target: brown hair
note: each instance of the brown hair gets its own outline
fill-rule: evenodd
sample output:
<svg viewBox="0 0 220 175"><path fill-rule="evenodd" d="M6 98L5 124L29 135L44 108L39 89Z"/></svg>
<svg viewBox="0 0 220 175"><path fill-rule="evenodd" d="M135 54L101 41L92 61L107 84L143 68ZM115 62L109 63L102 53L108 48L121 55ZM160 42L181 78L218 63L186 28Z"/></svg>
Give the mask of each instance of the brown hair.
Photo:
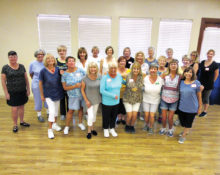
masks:
<svg viewBox="0 0 220 175"><path fill-rule="evenodd" d="M80 61L80 53L84 53L82 52L86 53L85 59L87 60L88 54L87 55L87 51L84 47L80 47L78 50L77 56Z"/></svg>

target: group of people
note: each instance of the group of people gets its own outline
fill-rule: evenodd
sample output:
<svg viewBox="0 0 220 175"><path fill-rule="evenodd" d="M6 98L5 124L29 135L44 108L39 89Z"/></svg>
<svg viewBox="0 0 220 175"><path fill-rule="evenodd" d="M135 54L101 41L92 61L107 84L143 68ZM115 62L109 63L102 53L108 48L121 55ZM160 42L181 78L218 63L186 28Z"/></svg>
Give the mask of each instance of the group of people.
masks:
<svg viewBox="0 0 220 175"><path fill-rule="evenodd" d="M67 50L66 46L62 45L57 48L59 57L55 58L52 54L46 54L44 50L40 49L34 53L36 60L31 63L29 69L29 73L32 80L32 85L31 87L35 103L35 109L39 122L44 122L45 120L41 113L43 104L47 108L48 120L48 138L54 139L54 131L60 131L63 129L57 124L57 119L60 106L60 112L61 120L66 120L65 127L63 131L66 136L69 132L70 124L74 111L78 111L78 127L82 130L87 129L83 123L83 116L87 113L87 119L88 131L86 137L90 139L98 134L95 128L96 117L99 106L101 103L102 117L102 121L104 132L104 137L114 136L118 136L114 126L121 123L125 125L125 132L130 133L135 133L135 124L139 115L144 112L145 125L143 129L150 134L154 134L155 113L159 112L158 121L163 124L158 134L173 137L174 132L173 121L175 111L178 115L178 120L184 129L179 138L178 142L183 144L197 114L201 117L206 116L209 104L209 97L213 88L219 72L217 63L213 59L215 51L211 49L207 53L207 59L199 63L199 52L193 51L188 58L186 54L182 58L183 66L179 66L179 61L173 58L173 49L169 47L166 51L167 56L160 56L157 60L154 56L155 51L153 47L148 47L148 55L147 59L142 51L137 52L134 59L131 56L131 51L129 47L124 48L123 54L118 59L114 58L114 50L110 45L105 49L106 58L99 58L99 48L95 46L91 49L92 57L88 57L88 53L84 47L79 48L77 55L78 61L73 56L66 56ZM28 76L23 65L17 62L18 59L16 51L10 51L8 54L9 63L2 68L2 84L8 106L12 106L13 132L18 132L17 120L20 116L20 125L26 127L31 125L23 121L24 115L24 104L27 103L30 90ZM200 75L197 80L198 71Z"/></svg>

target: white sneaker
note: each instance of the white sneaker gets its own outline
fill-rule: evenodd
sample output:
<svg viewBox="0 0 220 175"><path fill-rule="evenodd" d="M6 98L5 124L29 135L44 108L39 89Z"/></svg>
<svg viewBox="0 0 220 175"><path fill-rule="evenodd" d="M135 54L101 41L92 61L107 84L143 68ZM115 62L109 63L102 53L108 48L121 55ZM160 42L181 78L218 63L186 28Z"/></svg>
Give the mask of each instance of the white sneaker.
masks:
<svg viewBox="0 0 220 175"><path fill-rule="evenodd" d="M48 129L48 137L49 139L53 139L54 138L54 134L52 129Z"/></svg>
<svg viewBox="0 0 220 175"><path fill-rule="evenodd" d="M108 129L104 129L104 137L109 137L109 130Z"/></svg>
<svg viewBox="0 0 220 175"><path fill-rule="evenodd" d="M109 130L109 131L113 137L117 137L118 135L115 131L115 129L113 128Z"/></svg>
<svg viewBox="0 0 220 175"><path fill-rule="evenodd" d="M61 131L61 127L56 123L53 123L52 125L52 129L56 131Z"/></svg>
<svg viewBox="0 0 220 175"><path fill-rule="evenodd" d="M140 120L143 121L144 121L144 117L142 116L140 116Z"/></svg>
<svg viewBox="0 0 220 175"><path fill-rule="evenodd" d="M60 117L60 121L61 119L62 121L66 119L66 116L65 115L61 115Z"/></svg>
<svg viewBox="0 0 220 175"><path fill-rule="evenodd" d="M78 126L81 130L85 130L86 129L83 123L79 123Z"/></svg>
<svg viewBox="0 0 220 175"><path fill-rule="evenodd" d="M67 125L64 129L64 134L67 135L68 135L69 131L69 127Z"/></svg>

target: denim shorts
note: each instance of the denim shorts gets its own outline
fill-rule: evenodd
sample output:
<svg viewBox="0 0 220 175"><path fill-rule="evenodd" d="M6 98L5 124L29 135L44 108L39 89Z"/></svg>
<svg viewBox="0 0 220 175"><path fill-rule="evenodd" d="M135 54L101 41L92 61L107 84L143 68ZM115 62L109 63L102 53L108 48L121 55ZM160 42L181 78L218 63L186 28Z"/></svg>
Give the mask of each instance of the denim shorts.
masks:
<svg viewBox="0 0 220 175"><path fill-rule="evenodd" d="M69 97L68 101L69 99L68 103L69 102L68 106L70 110L78 110L82 107L84 106L84 102L83 97Z"/></svg>
<svg viewBox="0 0 220 175"><path fill-rule="evenodd" d="M161 99L161 101L160 108L165 110L176 111L178 103L178 101L177 101L173 103L168 103L164 101Z"/></svg>

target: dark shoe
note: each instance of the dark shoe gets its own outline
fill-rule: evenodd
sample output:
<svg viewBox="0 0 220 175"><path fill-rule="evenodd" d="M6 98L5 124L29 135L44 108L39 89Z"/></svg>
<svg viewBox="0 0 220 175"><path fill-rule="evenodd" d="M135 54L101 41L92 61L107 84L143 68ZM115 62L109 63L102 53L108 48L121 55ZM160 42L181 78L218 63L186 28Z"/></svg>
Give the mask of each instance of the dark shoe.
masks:
<svg viewBox="0 0 220 175"><path fill-rule="evenodd" d="M18 132L18 127L16 126L13 127L13 131L14 133Z"/></svg>
<svg viewBox="0 0 220 175"><path fill-rule="evenodd" d="M87 135L87 139L91 139L92 136L91 133L88 133Z"/></svg>
<svg viewBox="0 0 220 175"><path fill-rule="evenodd" d="M126 125L125 127L125 131L126 133L130 133L130 126Z"/></svg>
<svg viewBox="0 0 220 175"><path fill-rule="evenodd" d="M130 126L130 133L134 134L135 133L135 129L134 126Z"/></svg>
<svg viewBox="0 0 220 175"><path fill-rule="evenodd" d="M41 122L45 122L44 118L42 116L38 116L38 121Z"/></svg>
<svg viewBox="0 0 220 175"><path fill-rule="evenodd" d="M126 123L126 121L125 120L121 120L121 122L124 126Z"/></svg>
<svg viewBox="0 0 220 175"><path fill-rule="evenodd" d="M30 127L30 124L29 124L25 122L21 123L20 124L20 125L26 127Z"/></svg>
<svg viewBox="0 0 220 175"><path fill-rule="evenodd" d="M208 113L203 111L199 116L200 117L205 117L207 114Z"/></svg>
<svg viewBox="0 0 220 175"><path fill-rule="evenodd" d="M94 130L91 131L92 135L97 136L99 134Z"/></svg>
<svg viewBox="0 0 220 175"><path fill-rule="evenodd" d="M119 124L123 121L121 120L117 120L117 122L115 123Z"/></svg>

